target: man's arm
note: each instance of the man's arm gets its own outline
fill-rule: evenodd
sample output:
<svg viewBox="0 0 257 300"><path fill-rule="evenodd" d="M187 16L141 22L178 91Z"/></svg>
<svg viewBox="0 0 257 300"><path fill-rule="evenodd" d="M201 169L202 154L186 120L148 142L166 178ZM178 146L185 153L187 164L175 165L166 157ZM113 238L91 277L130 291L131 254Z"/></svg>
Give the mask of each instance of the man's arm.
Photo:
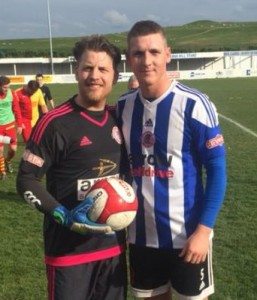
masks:
<svg viewBox="0 0 257 300"><path fill-rule="evenodd" d="M45 93L46 97L50 104L52 109L55 107L54 101L49 88L48 86L45 86Z"/></svg>
<svg viewBox="0 0 257 300"><path fill-rule="evenodd" d="M18 134L21 134L22 130L22 119L20 107L19 103L19 99L16 93L12 89L12 97L13 99L12 104L12 108L15 118L16 123L18 128L17 127Z"/></svg>
<svg viewBox="0 0 257 300"><path fill-rule="evenodd" d="M205 198L203 210L201 215L199 224L196 229L194 233L190 236L180 255L187 262L194 263L198 263L203 262L206 258L208 252L210 236L216 220L224 199L226 187L226 165L225 156L220 156L222 157L213 158L208 161L205 166L207 175L206 181Z"/></svg>
<svg viewBox="0 0 257 300"><path fill-rule="evenodd" d="M62 150L60 150L61 144L58 145L58 141L55 143L51 143L55 138L59 140L55 135L56 132L54 128L47 129L45 134L39 143L34 142L32 137L28 142L20 164L17 179L17 190L22 197L34 208L43 213L49 215L58 223L70 229L71 230L81 234L94 233L108 233L112 232L110 226L95 223L90 221L87 217L87 212L92 204L91 199L86 199L77 207L75 207L71 212L49 193L45 187L41 182L42 177L46 174L47 170L51 167L54 162L56 163L55 154ZM56 148L52 149L54 144ZM40 121L39 124L35 126L40 126Z"/></svg>
<svg viewBox="0 0 257 300"><path fill-rule="evenodd" d="M38 89L38 95L39 99L38 100L38 104L41 108L41 110L43 114L48 112L48 109L45 103L44 97L42 92L41 89Z"/></svg>

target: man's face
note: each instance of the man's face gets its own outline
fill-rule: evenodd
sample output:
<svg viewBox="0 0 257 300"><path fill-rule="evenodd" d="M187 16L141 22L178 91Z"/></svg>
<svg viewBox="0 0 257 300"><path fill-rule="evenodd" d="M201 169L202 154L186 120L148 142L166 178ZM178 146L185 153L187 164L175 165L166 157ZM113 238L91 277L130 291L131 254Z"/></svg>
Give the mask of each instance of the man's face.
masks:
<svg viewBox="0 0 257 300"><path fill-rule="evenodd" d="M43 77L36 77L36 81L37 81L40 87L42 86L44 82L43 81Z"/></svg>
<svg viewBox="0 0 257 300"><path fill-rule="evenodd" d="M96 52L91 50L84 52L78 64L76 71L76 78L78 82L79 94L79 101L83 106L83 104L92 106L100 104L105 104L106 99L109 93L111 92L113 84L115 80L115 71L114 71L112 58L105 52Z"/></svg>
<svg viewBox="0 0 257 300"><path fill-rule="evenodd" d="M4 94L6 94L9 88L10 84L5 84L1 86L0 87L0 92Z"/></svg>
<svg viewBox="0 0 257 300"><path fill-rule="evenodd" d="M167 45L162 34L157 33L144 36L140 36L132 38L129 43L129 47L128 60L131 67L139 82L141 86L157 85L161 82L163 78L166 78L166 64L170 61L171 55L170 49Z"/></svg>

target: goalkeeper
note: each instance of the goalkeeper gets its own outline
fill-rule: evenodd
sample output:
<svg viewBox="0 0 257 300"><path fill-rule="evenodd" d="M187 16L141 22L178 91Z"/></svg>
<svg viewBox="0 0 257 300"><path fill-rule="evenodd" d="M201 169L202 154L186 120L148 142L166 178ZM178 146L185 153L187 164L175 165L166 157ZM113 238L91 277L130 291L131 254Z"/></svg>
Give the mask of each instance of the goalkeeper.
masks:
<svg viewBox="0 0 257 300"><path fill-rule="evenodd" d="M125 231L112 233L110 227L91 222L85 217L90 204L91 199L84 200L86 194L96 180L110 176L119 176L120 172L121 148L121 136L114 117L115 113L106 106L106 99L118 77L118 65L120 61L120 51L101 36L92 36L80 40L75 45L73 52L77 62L75 74L78 84L78 94L68 100L42 117L34 128L25 150L21 161L17 178L17 189L21 196L31 205L44 214L44 237L45 259L48 283L48 299L61 300L82 300L86 299L97 300L101 299L110 300L126 299L127 280L126 275L125 242ZM39 181L46 174L46 188Z"/></svg>

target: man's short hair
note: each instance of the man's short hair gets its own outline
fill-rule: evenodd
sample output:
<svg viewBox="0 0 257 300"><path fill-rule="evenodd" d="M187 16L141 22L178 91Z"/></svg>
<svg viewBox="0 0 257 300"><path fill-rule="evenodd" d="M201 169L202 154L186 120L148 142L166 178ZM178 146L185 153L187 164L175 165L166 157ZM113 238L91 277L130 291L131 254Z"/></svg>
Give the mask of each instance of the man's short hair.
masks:
<svg viewBox="0 0 257 300"><path fill-rule="evenodd" d="M146 35L158 33L160 34L164 37L165 41L166 39L165 33L162 27L157 23L151 20L141 20L143 21L139 21L134 24L128 33L127 38L128 47L131 39L139 36L146 36Z"/></svg>
<svg viewBox="0 0 257 300"><path fill-rule="evenodd" d="M42 77L43 79L43 74L41 73L37 73L35 77L38 78L38 77Z"/></svg>
<svg viewBox="0 0 257 300"><path fill-rule="evenodd" d="M2 86L10 84L10 79L6 76L0 76L0 86Z"/></svg>
<svg viewBox="0 0 257 300"><path fill-rule="evenodd" d="M30 95L34 94L39 88L39 84L38 82L34 80L30 80L27 84L27 91L29 94Z"/></svg>
<svg viewBox="0 0 257 300"><path fill-rule="evenodd" d="M118 72L118 66L121 61L121 56L119 48L117 47L113 44L108 41L104 36L100 35L90 35L92 36L82 38L82 39L75 43L75 45L73 49L73 54L78 64L84 52L88 50L98 52L105 52L112 58L113 62L113 67L116 72Z"/></svg>

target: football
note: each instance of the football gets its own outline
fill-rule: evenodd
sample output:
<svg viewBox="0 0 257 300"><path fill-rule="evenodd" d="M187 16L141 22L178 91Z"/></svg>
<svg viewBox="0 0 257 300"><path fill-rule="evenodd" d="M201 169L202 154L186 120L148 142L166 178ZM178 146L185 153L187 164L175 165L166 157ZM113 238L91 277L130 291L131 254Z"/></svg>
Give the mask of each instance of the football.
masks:
<svg viewBox="0 0 257 300"><path fill-rule="evenodd" d="M111 177L111 178L99 180L94 184L88 193L86 197L90 197L93 199L93 203L92 207L88 210L88 216L90 220L98 223L105 224L109 225L114 231L118 231L123 229L127 227L135 218L138 206L138 202L132 187L129 184L122 180L117 178Z"/></svg>

